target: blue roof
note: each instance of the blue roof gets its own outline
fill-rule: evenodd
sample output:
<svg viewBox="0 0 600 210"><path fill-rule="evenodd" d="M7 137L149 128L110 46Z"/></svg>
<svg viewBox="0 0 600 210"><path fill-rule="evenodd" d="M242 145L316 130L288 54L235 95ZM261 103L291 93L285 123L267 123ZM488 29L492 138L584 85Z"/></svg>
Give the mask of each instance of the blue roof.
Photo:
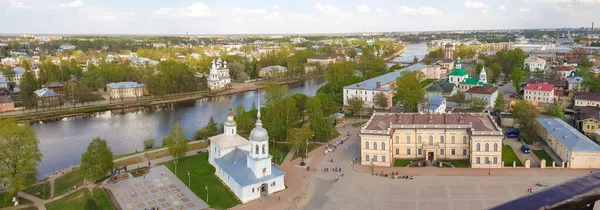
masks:
<svg viewBox="0 0 600 210"><path fill-rule="evenodd" d="M536 119L543 128L547 130L548 134L552 135L556 139L562 143L565 147L572 151L580 151L593 152L600 151L600 146L561 119L553 117L544 117L542 118L538 118Z"/></svg>
<svg viewBox="0 0 600 210"><path fill-rule="evenodd" d="M286 70L287 70L287 68L282 66L276 65L278 66L271 66L265 67L260 70L263 72L267 72L275 70L279 71Z"/></svg>
<svg viewBox="0 0 600 210"><path fill-rule="evenodd" d="M446 98L441 96L435 95L434 96L430 96L427 98L429 102L427 109L430 110L436 110L441 106L444 101L446 101Z"/></svg>
<svg viewBox="0 0 600 210"><path fill-rule="evenodd" d="M344 87L344 89L357 89L372 90L387 91L392 89L390 87L386 87L376 88L378 81L382 86L390 83L396 80L400 76L402 72L407 71L416 71L421 70L429 66L428 65L420 64L416 64L409 66L383 75L366 80L355 84L349 85Z"/></svg>
<svg viewBox="0 0 600 210"><path fill-rule="evenodd" d="M221 158L215 159L215 163L223 170L242 187L263 182L286 174L278 168L274 165L271 166L271 175L265 176L260 178L256 178L256 177L250 168L247 167L247 160L248 152L237 148Z"/></svg>
<svg viewBox="0 0 600 210"><path fill-rule="evenodd" d="M337 119L345 116L345 114L341 113L335 113L333 116Z"/></svg>
<svg viewBox="0 0 600 210"><path fill-rule="evenodd" d="M140 83L134 82L121 82L117 83L110 83L105 86L112 88L111 89L129 88L135 88L144 87L145 85Z"/></svg>
<svg viewBox="0 0 600 210"><path fill-rule="evenodd" d="M15 67L17 68L13 68L13 72L16 74L24 74L26 70L24 68L20 67Z"/></svg>
<svg viewBox="0 0 600 210"><path fill-rule="evenodd" d="M567 83L572 84L581 84L583 81L583 77L569 77L565 80L567 80Z"/></svg>
<svg viewBox="0 0 600 210"><path fill-rule="evenodd" d="M9 82L7 78L5 77L0 77L0 83L8 83ZM0 74L1 76L1 71Z"/></svg>
<svg viewBox="0 0 600 210"><path fill-rule="evenodd" d="M41 98L57 96L57 95L59 95L52 90L47 88L43 88L35 91L34 92L37 96Z"/></svg>

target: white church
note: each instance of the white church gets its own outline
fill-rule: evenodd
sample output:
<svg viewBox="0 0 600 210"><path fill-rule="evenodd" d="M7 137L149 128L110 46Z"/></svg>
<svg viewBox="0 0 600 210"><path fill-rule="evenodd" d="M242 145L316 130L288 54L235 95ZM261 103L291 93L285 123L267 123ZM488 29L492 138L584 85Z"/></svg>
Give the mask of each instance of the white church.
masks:
<svg viewBox="0 0 600 210"><path fill-rule="evenodd" d="M229 70L227 67L227 62L223 61L219 58L216 62L213 59L211 68L209 72L209 76L207 80L209 89L212 90L225 88L227 85L231 83L231 79L230 77Z"/></svg>
<svg viewBox="0 0 600 210"><path fill-rule="evenodd" d="M268 133L266 129L262 127L262 123L260 119L260 106L257 115L256 127L251 132L248 140L237 134L237 126L230 108L227 120L224 124L224 133L209 138L210 142L209 163L215 167L215 173L243 203L246 203L259 198L263 195L271 194L285 189L284 180L285 173L272 163L272 157L269 153Z"/></svg>

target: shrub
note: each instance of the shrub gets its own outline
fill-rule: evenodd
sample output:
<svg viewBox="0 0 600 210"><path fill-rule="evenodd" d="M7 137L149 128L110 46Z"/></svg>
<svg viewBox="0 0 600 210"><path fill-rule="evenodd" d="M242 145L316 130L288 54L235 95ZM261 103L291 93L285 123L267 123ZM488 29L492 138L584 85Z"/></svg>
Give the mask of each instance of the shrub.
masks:
<svg viewBox="0 0 600 210"><path fill-rule="evenodd" d="M155 140L153 139L147 139L143 141L144 147L145 149L149 149L153 147L155 143Z"/></svg>

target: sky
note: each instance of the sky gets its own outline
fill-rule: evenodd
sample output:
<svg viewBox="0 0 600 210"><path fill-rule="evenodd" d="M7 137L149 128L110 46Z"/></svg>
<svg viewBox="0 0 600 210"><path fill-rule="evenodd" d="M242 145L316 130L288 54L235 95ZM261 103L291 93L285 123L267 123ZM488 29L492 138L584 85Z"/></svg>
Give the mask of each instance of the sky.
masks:
<svg viewBox="0 0 600 210"><path fill-rule="evenodd" d="M589 27L594 20L600 26L600 0L429 0L256 0L0 0L0 17L4 20L0 27L0 33L89 34L183 34L187 33L192 34L291 34L410 31L468 30L577 27Z"/></svg>

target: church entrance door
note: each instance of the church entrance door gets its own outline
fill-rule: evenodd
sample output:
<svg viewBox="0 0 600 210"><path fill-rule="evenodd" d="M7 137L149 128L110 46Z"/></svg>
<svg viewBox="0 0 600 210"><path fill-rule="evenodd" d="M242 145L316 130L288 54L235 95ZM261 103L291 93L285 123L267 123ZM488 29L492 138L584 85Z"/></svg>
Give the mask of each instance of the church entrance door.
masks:
<svg viewBox="0 0 600 210"><path fill-rule="evenodd" d="M262 183L260 190L261 188L261 196L267 195L268 193L268 186L265 182L263 185Z"/></svg>

